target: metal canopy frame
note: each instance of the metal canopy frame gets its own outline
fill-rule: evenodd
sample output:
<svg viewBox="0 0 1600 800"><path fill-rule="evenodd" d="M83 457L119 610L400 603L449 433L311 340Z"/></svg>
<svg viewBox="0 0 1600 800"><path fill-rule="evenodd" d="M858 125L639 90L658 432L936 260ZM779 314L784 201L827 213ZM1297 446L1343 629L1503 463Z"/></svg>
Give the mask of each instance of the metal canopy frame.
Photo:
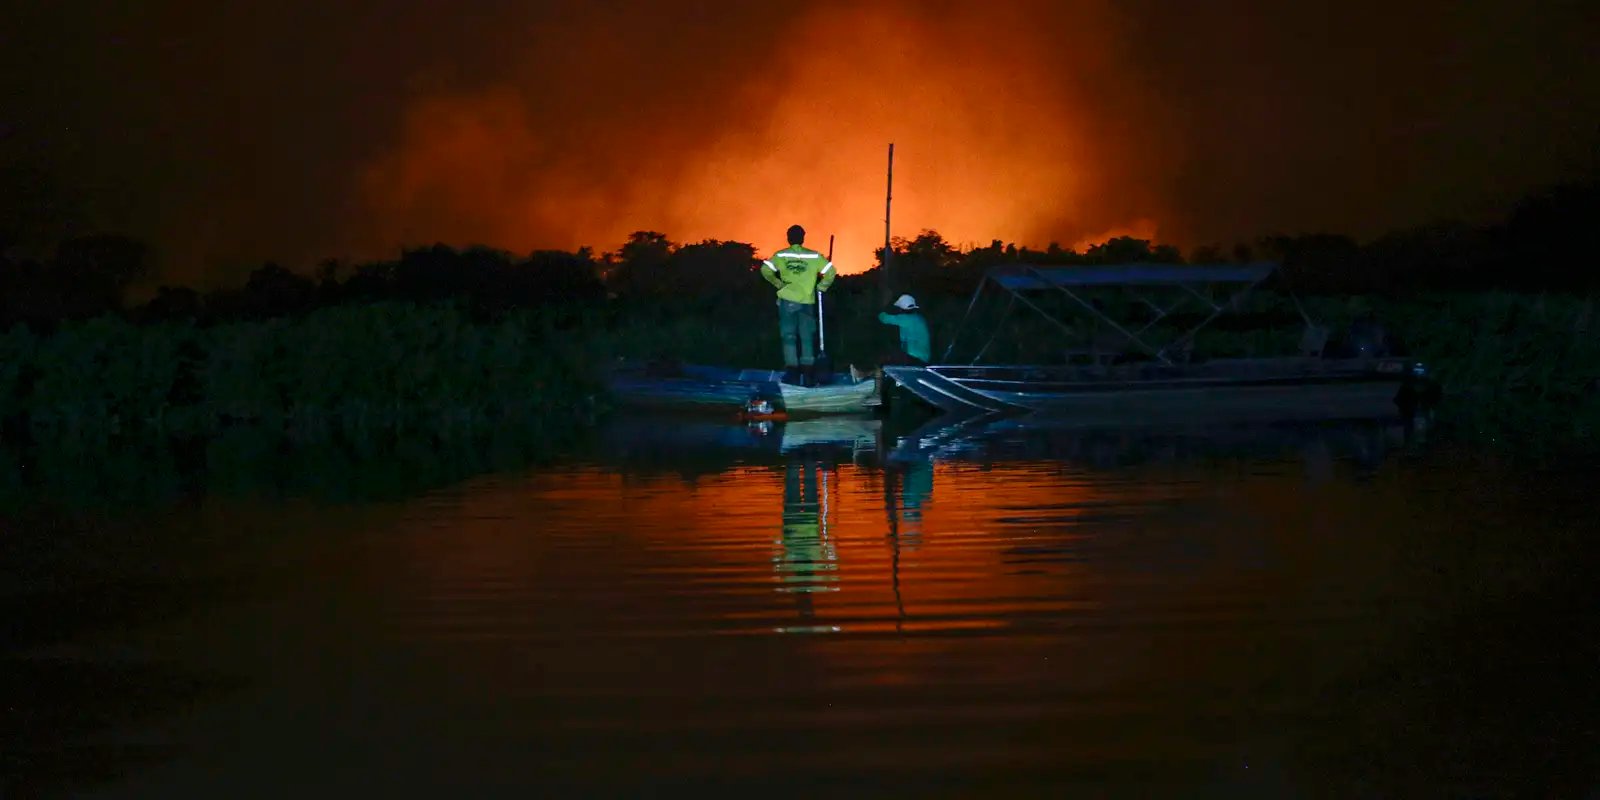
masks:
<svg viewBox="0 0 1600 800"><path fill-rule="evenodd" d="M1007 318L1014 303L1019 300L1070 334L1076 331L1025 296L1024 292L1055 289L1089 312L1092 318L1113 328L1129 342L1162 363L1171 365L1174 349L1190 346L1198 333L1224 312L1237 307L1239 301L1277 269L1277 263L1259 262L1247 264L1186 265L1139 263L1112 265L1063 266L1007 265L989 270L974 292L966 313L941 358L947 363L980 295L991 282L1010 293L1010 300L999 321ZM1130 331L1072 290L1098 287L1120 288L1133 299L1151 309L1156 315L1136 331ZM1144 335L1155 325L1182 307L1192 297L1212 312L1202 322L1165 344L1147 342ZM1178 288L1186 292L1164 306L1140 291L1144 287ZM1216 285L1232 285L1241 287L1223 302L1215 302L1209 293ZM975 364L993 342L997 330L968 364Z"/></svg>

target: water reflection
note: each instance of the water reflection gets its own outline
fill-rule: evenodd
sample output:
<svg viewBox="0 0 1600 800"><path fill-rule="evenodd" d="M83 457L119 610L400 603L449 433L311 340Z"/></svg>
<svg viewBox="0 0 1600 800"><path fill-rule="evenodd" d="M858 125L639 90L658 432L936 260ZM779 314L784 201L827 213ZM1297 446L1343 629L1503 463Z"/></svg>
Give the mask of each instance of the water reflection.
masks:
<svg viewBox="0 0 1600 800"><path fill-rule="evenodd" d="M816 614L810 594L838 590L838 556L835 544L829 534L829 481L830 465L823 464L816 453L800 451L789 454L785 467L781 533L781 554L773 560L780 584L777 591L794 594L800 620L812 620ZM785 627L778 630L790 632L816 630L808 627ZM838 630L830 625L822 630Z"/></svg>
<svg viewBox="0 0 1600 800"><path fill-rule="evenodd" d="M147 569L161 581L230 586L226 603L191 588L175 612L43 639L82 658L142 658L192 673L237 678L225 698L206 698L118 736L169 745L170 763L134 770L104 791L105 796L287 796L308 785L364 793L642 795L680 789L736 794L809 793L986 796L1064 794L1163 796L1417 796L1416 787L1465 787L1458 795L1504 794L1506 775L1538 777L1547 766L1518 741L1576 754L1559 763L1574 786L1594 776L1592 674L1593 621L1582 601L1593 554L1576 528L1590 493L1555 477L1386 457L1407 443L1382 426L1202 430L1085 430L1048 420L812 420L760 427L724 420L640 416L619 419L568 460L466 480L386 503L317 505L205 495L191 508L128 516L117 538L127 547L92 577ZM1504 601L1543 592L1566 569L1579 577L1545 602ZM1463 733L1441 745L1429 727L1444 718ZM7 608L26 615L39 595L22 593ZM41 568L28 585L61 586Z"/></svg>
<svg viewBox="0 0 1600 800"><path fill-rule="evenodd" d="M1118 427L1083 427L1070 418L1025 416L1019 417L938 417L895 437L884 450L886 463L904 465L941 461L973 461L989 463L1022 460L1050 460L1100 469L1113 469L1152 464L1190 464L1229 460L1300 460L1309 479L1329 480L1334 461L1345 461L1366 472L1376 468L1393 452L1417 444L1405 424L1381 420L1357 420L1308 424L1254 424L1194 427L1154 424Z"/></svg>
<svg viewBox="0 0 1600 800"><path fill-rule="evenodd" d="M187 439L147 438L95 442L53 441L20 448L9 442L0 447L0 514L45 504L74 511L92 510L119 513L134 509L159 509L201 497L264 497L282 500L309 498L331 503L394 502L485 474L516 470L547 462L568 448L574 432L508 427L490 435L447 439L416 433L347 438L341 436L293 437L280 429L237 425L210 436Z"/></svg>
<svg viewBox="0 0 1600 800"><path fill-rule="evenodd" d="M883 467L883 477L885 488L885 513L888 519L888 535L897 545L915 550L922 541L923 508L933 494L934 469L931 461L921 460L908 463L888 464Z"/></svg>
<svg viewBox="0 0 1600 800"><path fill-rule="evenodd" d="M1140 546L1145 562L1137 570L1201 580L1202 571L1263 564L1273 547L1253 528L1247 536L1218 536L1209 525L1228 516L1227 508L1208 508L1171 521L1160 519L1160 505L1180 500L1184 486L1221 464L1278 474L1298 460L1307 487L1370 475L1405 438L1397 427L1380 423L1309 426L1244 426L1221 429L1088 429L1048 418L941 418L901 427L875 419L834 418L748 425L727 420L639 418L617 420L587 457L599 468L642 477L670 473L691 481L708 506L720 508L763 495L762 484L781 486L772 569L777 592L791 599L787 620L776 619L771 629L788 633L965 630L1015 626L1019 614L1062 606L1037 579L1079 574L1091 563L1109 567L1101 527L1155 520L1159 533ZM925 554L929 508L942 508L936 527L960 532L930 554ZM938 505L940 472L946 474L948 502ZM1019 604L996 605L996 597L1028 598ZM870 594L877 575L888 596ZM1177 473L1152 474L1157 466Z"/></svg>

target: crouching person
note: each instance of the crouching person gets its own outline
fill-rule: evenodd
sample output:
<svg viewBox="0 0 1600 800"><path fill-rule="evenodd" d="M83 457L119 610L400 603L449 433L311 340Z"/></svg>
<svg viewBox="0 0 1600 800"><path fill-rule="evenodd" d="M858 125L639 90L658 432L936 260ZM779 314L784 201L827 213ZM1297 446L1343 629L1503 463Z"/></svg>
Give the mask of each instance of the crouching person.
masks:
<svg viewBox="0 0 1600 800"><path fill-rule="evenodd" d="M878 318L881 323L898 327L900 349L882 361L886 364L900 364L923 365L929 362L931 355L930 329L914 298L908 294L902 294L887 311L879 313Z"/></svg>

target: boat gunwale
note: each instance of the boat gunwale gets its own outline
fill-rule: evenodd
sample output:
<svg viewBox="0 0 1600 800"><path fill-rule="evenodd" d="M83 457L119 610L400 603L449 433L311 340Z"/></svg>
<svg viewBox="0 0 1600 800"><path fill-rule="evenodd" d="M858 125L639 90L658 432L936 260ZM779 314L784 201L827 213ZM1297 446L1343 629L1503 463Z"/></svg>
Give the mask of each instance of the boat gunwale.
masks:
<svg viewBox="0 0 1600 800"><path fill-rule="evenodd" d="M1206 379L1176 380L1153 379L1110 382L1069 381L1055 382L998 381L980 378L960 378L942 374L940 365L918 366L885 366L885 374L923 401L946 410L966 409L995 412L1011 410L1034 410L1057 401L1113 397L1119 393L1134 396L1214 390L1306 389L1313 392L1322 387L1371 385L1375 387L1399 386L1404 379L1404 372L1380 372L1376 370L1346 370L1321 374L1304 374L1267 377L1222 376ZM930 393L940 395L943 399L935 399Z"/></svg>
<svg viewBox="0 0 1600 800"><path fill-rule="evenodd" d="M1095 382L1042 382L1005 381L943 377L973 391L1005 391L1029 395L1059 395L1139 391L1286 386L1309 386L1351 383L1398 383L1399 379L1377 374L1363 372L1310 376L1300 376L1170 379L1159 379Z"/></svg>
<svg viewBox="0 0 1600 800"><path fill-rule="evenodd" d="M612 393L624 404L638 406L717 408L742 408L752 393L778 400L786 411L810 414L856 414L870 412L879 393L877 377L854 383L838 383L807 387L787 384L771 379L739 377L748 373L762 373L771 377L779 376L782 372L762 370L740 370L707 365L683 364L692 372L673 374L649 374L649 365L629 364L610 370L607 383Z"/></svg>

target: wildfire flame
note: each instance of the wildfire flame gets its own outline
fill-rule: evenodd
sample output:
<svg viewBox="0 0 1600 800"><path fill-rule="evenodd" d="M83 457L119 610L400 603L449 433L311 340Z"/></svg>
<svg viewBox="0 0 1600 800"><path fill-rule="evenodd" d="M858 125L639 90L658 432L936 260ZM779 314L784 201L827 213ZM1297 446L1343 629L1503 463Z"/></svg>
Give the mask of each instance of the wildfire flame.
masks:
<svg viewBox="0 0 1600 800"><path fill-rule="evenodd" d="M749 241L763 251L781 246L788 225L803 224L814 248L836 235L836 261L843 273L867 270L884 238L886 144L895 142L893 220L896 237L934 228L957 243L1075 241L1080 249L1115 235L1153 236L1156 226L1148 218L1120 219L1106 197L1104 165L1128 158L1128 143L1098 137L1075 110L1089 103L1084 91L1112 69L1112 53L1094 42L1114 21L1098 2L1075 6L1083 39L1074 39L1070 59L1028 25L1030 3L986 10L955 9L935 23L922 4L894 2L819 6L778 30L732 83L709 78L704 89L684 88L622 116L578 113L564 131L516 84L420 96L409 105L396 142L362 171L360 191L377 225L372 238L389 243L484 243L520 251L540 247L614 246L635 230L658 230L682 242L713 238ZM1064 68L1077 71L1079 80L1040 79L1043 72Z"/></svg>

